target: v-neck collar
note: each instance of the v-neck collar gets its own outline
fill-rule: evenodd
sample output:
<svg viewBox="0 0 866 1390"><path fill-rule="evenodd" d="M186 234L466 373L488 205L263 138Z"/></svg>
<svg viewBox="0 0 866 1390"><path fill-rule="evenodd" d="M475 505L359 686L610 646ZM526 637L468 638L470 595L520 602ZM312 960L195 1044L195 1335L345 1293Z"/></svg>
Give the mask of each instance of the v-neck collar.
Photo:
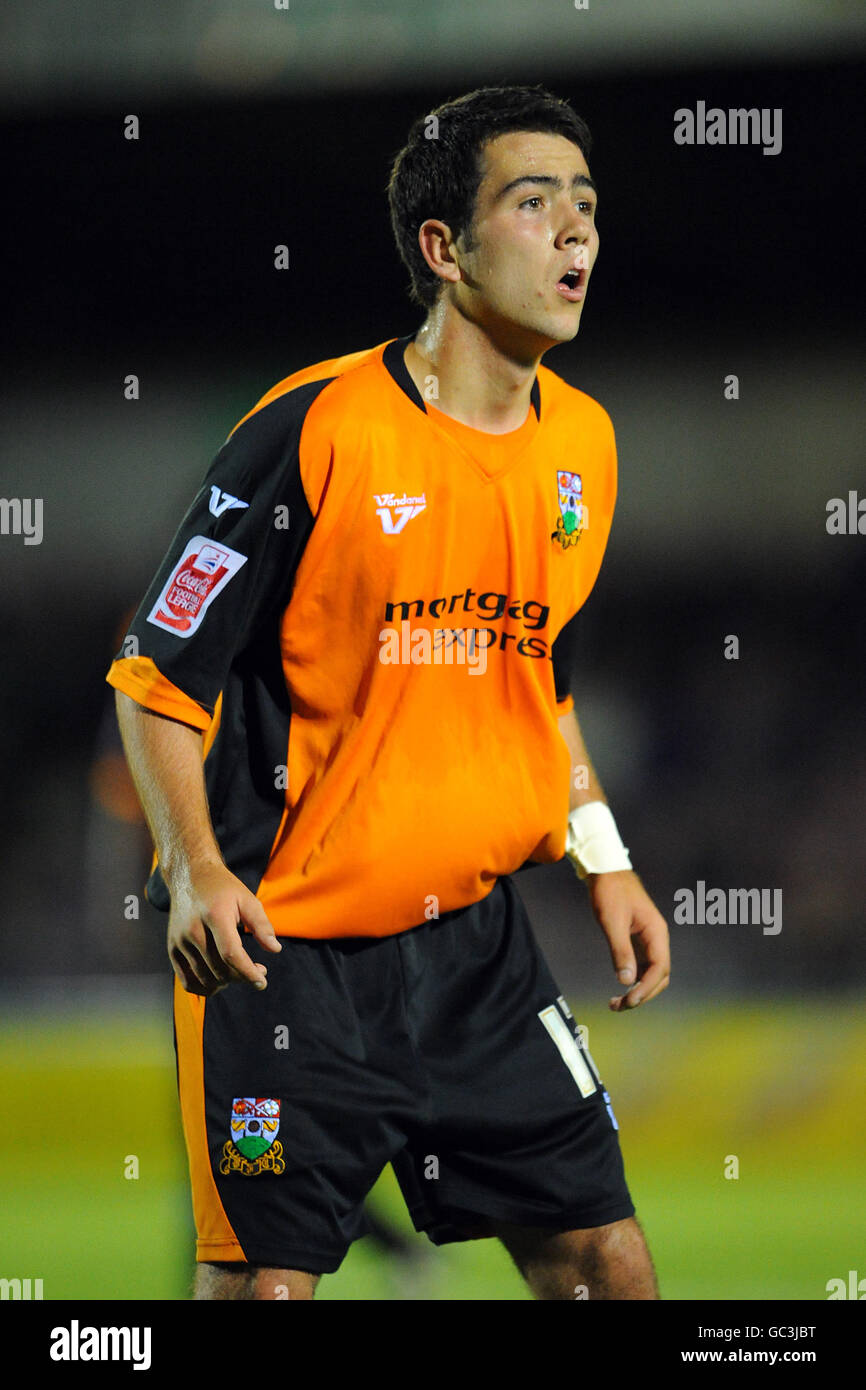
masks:
<svg viewBox="0 0 866 1390"><path fill-rule="evenodd" d="M416 409L421 410L436 433L446 435L452 447L457 448L471 466L485 481L496 482L510 472L523 457L533 441L540 422L540 389L537 374L531 390L531 406L536 418L530 429L531 410L518 430L501 435L475 429L436 409L428 408L405 364L404 356L405 348L414 338L414 333L388 342L382 353L382 362L395 384Z"/></svg>
<svg viewBox="0 0 866 1390"><path fill-rule="evenodd" d="M405 364L404 353L409 343L413 341L416 335L411 333L388 342L383 353L383 363L394 381L417 408L428 414L425 403L415 384ZM540 421L541 400L539 382L536 374L531 390L530 400L536 414L536 418Z"/></svg>

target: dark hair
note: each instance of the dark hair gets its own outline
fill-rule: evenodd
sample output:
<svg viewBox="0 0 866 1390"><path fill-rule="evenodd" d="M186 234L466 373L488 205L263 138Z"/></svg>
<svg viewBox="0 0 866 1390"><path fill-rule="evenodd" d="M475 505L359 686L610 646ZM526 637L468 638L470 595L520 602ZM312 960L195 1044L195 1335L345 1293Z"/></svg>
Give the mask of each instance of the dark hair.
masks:
<svg viewBox="0 0 866 1390"><path fill-rule="evenodd" d="M526 131L559 134L575 143L588 158L592 138L587 125L568 103L540 86L482 87L444 104L413 122L406 144L394 160L388 186L391 222L399 253L410 274L410 297L427 310L433 306L443 282L427 265L418 243L418 228L431 216L448 224L455 238L470 232L481 175L481 156L485 142L507 132Z"/></svg>

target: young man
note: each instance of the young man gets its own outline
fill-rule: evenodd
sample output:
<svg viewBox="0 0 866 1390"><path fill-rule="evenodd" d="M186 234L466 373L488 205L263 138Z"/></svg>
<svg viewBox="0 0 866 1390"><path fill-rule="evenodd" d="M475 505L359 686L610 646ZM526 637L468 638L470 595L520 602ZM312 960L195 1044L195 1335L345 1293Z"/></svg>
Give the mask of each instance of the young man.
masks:
<svg viewBox="0 0 866 1390"><path fill-rule="evenodd" d="M363 1226L362 1200L391 1160L416 1226L435 1242L500 1237L537 1298L656 1299L658 1287L627 1189L609 1094L536 944L509 875L527 864L572 856L627 991L609 1006L628 1011L663 991L670 973L666 926L632 870L583 743L568 686L575 617L598 575L614 508L616 459L612 426L603 408L538 364L545 351L576 336L598 247L595 188L587 166L589 131L569 106L539 88L479 89L416 121L388 187L396 240L426 318L417 334L298 371L278 385L231 431L190 508L109 672L128 758L158 853L147 894L169 917L179 1088L198 1235L197 1298L311 1298L320 1275L336 1270Z"/></svg>

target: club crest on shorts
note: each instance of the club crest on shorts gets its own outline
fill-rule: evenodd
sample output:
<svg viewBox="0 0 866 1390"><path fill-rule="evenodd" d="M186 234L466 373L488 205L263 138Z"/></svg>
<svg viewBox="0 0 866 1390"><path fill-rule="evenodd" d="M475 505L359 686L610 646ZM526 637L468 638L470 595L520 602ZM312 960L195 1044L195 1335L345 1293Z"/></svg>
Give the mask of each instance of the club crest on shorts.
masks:
<svg viewBox="0 0 866 1390"><path fill-rule="evenodd" d="M242 1097L233 1099L230 1120L231 1139L224 1144L219 1166L220 1173L224 1175L235 1172L250 1176L265 1172L280 1174L285 1170L282 1146L277 1137L280 1125L280 1101L275 1099Z"/></svg>
<svg viewBox="0 0 866 1390"><path fill-rule="evenodd" d="M551 539L559 542L564 550L577 544L587 523L587 511L583 504L582 495L582 479L580 474L559 470L557 474L558 495L560 511Z"/></svg>

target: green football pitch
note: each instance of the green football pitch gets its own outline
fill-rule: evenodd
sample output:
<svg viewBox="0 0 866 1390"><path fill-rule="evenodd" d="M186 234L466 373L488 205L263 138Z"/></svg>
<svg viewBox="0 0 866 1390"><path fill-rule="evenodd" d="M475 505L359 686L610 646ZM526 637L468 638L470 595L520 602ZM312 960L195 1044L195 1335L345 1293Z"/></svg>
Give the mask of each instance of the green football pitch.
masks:
<svg viewBox="0 0 866 1390"><path fill-rule="evenodd" d="M866 1276L866 1135L866 1020L853 1014L850 1000L829 998L678 1007L664 999L629 1017L582 1011L590 1049L614 1101L631 1191L650 1244L665 1299L821 1300L830 1279ZM189 1297L194 1236L175 1096L171 1031L150 1011L128 1010L52 1017L34 1011L8 1016L0 1036L5 1120L0 1165L4 1212L0 1232L0 1278L41 1279L44 1299L183 1299ZM368 1236L354 1244L338 1273L322 1278L317 1299L514 1300L530 1297L503 1249L492 1239L436 1248L413 1232L392 1172L386 1169L370 1197L377 1214L409 1239L405 1254L387 1254Z"/></svg>

